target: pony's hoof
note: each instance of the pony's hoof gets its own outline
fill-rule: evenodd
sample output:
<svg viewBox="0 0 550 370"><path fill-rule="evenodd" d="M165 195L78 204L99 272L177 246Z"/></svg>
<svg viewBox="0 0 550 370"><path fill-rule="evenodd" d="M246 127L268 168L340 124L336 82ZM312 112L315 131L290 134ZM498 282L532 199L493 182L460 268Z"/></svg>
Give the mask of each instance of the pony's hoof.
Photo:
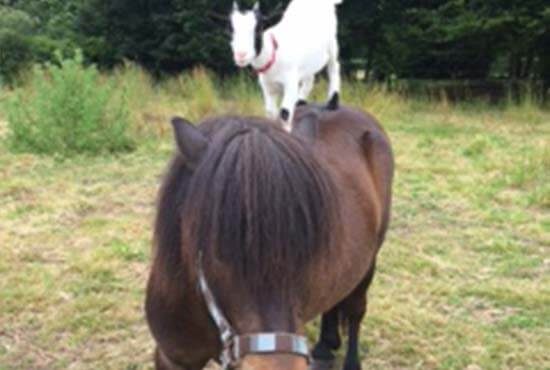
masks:
<svg viewBox="0 0 550 370"><path fill-rule="evenodd" d="M336 361L334 360L325 360L313 359L309 368L309 370L334 370L335 368Z"/></svg>
<svg viewBox="0 0 550 370"><path fill-rule="evenodd" d="M335 92L327 103L326 108L328 110L337 110L339 107L339 93Z"/></svg>
<svg viewBox="0 0 550 370"><path fill-rule="evenodd" d="M344 370L362 370L361 368L361 364L359 363L345 363L343 369Z"/></svg>

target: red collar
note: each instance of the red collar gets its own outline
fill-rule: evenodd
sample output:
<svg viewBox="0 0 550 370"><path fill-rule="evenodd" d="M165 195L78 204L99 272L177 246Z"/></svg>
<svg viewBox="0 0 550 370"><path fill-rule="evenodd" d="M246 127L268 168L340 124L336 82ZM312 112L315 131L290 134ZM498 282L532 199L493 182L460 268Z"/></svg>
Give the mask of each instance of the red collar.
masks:
<svg viewBox="0 0 550 370"><path fill-rule="evenodd" d="M276 61L276 54L278 47L278 43L273 34L270 34L273 45L273 50L272 55L269 61L263 66L257 69L256 68L256 73L261 74L266 73L273 65Z"/></svg>

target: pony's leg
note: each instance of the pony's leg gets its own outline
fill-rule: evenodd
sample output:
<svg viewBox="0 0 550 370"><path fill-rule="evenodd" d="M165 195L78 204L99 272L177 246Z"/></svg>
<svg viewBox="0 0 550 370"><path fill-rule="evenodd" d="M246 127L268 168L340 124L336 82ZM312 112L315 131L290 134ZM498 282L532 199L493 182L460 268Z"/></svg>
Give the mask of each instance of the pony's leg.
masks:
<svg viewBox="0 0 550 370"><path fill-rule="evenodd" d="M344 315L346 316L348 325L348 347L344 364L344 370L361 370L361 362L359 356L359 338L361 321L362 321L366 313L367 307L367 292L373 278L375 270L375 264L374 260L372 265L364 279L350 295L344 300Z"/></svg>
<svg viewBox="0 0 550 370"><path fill-rule="evenodd" d="M259 77L260 86L261 86L264 99L266 114L270 119L277 119L278 112L277 109L277 102L278 94L276 90L270 83L266 81L262 74Z"/></svg>
<svg viewBox="0 0 550 370"><path fill-rule="evenodd" d="M298 100L297 105L298 106L307 104L307 100L313 88L315 79L315 76L312 75L303 79L301 82Z"/></svg>
<svg viewBox="0 0 550 370"><path fill-rule="evenodd" d="M329 92L328 99L327 108L331 110L335 110L339 108L339 103L341 84L340 66L339 57L339 48L338 43L335 38L331 43L329 50L329 61L327 67L329 82Z"/></svg>
<svg viewBox="0 0 550 370"><path fill-rule="evenodd" d="M299 87L299 82L298 78L289 78L284 85L284 95L281 109L280 114L280 118L283 124L284 129L290 132L293 117L296 103L298 101Z"/></svg>
<svg viewBox="0 0 550 370"><path fill-rule="evenodd" d="M338 306L336 306L322 316L321 323L321 331L319 340L312 352L312 356L314 360L327 361L333 361L335 358L333 352L339 349L341 345L341 340L339 330L339 320L340 310Z"/></svg>

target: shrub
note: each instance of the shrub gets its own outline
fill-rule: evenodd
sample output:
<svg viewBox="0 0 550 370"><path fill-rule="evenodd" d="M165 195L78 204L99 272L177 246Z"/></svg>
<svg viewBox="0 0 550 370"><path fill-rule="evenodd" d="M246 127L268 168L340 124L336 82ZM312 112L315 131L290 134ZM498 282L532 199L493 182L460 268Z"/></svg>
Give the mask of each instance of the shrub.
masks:
<svg viewBox="0 0 550 370"><path fill-rule="evenodd" d="M127 151L134 147L134 143L129 134L129 114L124 97L124 89L117 90L115 80L103 80L94 66L83 67L82 52L76 52L73 58L62 58L60 53L57 54L58 64L48 64L34 68L26 85L16 90L13 98L8 101L7 107L9 134L9 143L12 150L42 154L58 155L64 157L82 153L87 154Z"/></svg>

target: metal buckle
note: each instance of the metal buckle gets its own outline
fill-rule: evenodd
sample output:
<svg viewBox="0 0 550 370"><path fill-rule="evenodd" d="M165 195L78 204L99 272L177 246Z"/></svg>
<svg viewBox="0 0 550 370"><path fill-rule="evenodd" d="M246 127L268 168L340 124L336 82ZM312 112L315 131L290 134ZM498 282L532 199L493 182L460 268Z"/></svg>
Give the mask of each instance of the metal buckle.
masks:
<svg viewBox="0 0 550 370"><path fill-rule="evenodd" d="M255 334L238 336L218 305L214 296L208 284L206 277L202 268L202 252L197 263L199 279L199 288L211 317L218 329L222 346L222 351L219 358L223 370L231 370L235 368L240 360L248 354L263 354L284 353L296 355L305 357L309 364L310 361L307 340L305 337L296 334L284 333L259 333ZM281 348L279 340L286 340L285 344ZM243 340L249 341L245 347L243 344Z"/></svg>
<svg viewBox="0 0 550 370"><path fill-rule="evenodd" d="M238 360L235 351L235 339L233 335L225 340L222 344L223 348L222 352L220 356L220 360L222 369L227 370L231 370L235 368Z"/></svg>
<svg viewBox="0 0 550 370"><path fill-rule="evenodd" d="M233 357L236 363L241 359L247 355L254 354L259 355L282 354L287 354L304 357L308 364L311 363L310 354L306 337L295 334L278 332L268 333L263 333L259 333L235 336L232 344L233 348Z"/></svg>

